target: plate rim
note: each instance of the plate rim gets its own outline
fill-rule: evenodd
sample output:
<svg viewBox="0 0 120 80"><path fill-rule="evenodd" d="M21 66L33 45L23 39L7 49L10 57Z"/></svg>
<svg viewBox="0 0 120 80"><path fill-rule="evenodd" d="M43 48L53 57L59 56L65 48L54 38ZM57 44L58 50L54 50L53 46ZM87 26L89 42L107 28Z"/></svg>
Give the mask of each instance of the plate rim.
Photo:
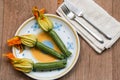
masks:
<svg viewBox="0 0 120 80"><path fill-rule="evenodd" d="M48 79L46 80L53 79L57 79L65 75L69 72L70 72L77 62L80 54L80 40L77 33L70 23L69 23L64 19L63 18L53 14L44 14L49 17L50 15L50 17L54 17L62 21L66 24L69 26L67 27L71 27L70 28L74 34L75 38L76 36L77 47L77 51L74 59L73 62L68 69L63 72L63 73L58 75L54 77L50 77L46 78L39 77L26 73L25 74L29 77L33 78L34 79L42 79L42 80L46 79L44 80ZM34 15L33 17L31 17L26 20L20 25L15 34L15 36L18 35L19 31L29 22L34 19L35 19ZM16 58L15 49L14 51L15 47L12 48L13 56L14 54Z"/></svg>

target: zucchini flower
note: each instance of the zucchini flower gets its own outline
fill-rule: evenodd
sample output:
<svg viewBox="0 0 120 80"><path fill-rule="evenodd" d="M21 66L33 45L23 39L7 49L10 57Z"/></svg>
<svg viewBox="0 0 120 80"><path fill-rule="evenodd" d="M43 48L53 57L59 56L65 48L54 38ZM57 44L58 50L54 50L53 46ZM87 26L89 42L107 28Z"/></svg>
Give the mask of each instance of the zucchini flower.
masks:
<svg viewBox="0 0 120 80"><path fill-rule="evenodd" d="M68 50L63 42L57 34L53 29L53 24L51 20L46 16L43 14L43 9L39 11L37 7L33 7L32 11L34 16L35 16L35 18L37 21L39 25L42 29L44 31L48 33L52 38L55 42L57 46L58 46L62 53L64 53L66 57L69 57L72 53L69 51Z"/></svg>
<svg viewBox="0 0 120 80"><path fill-rule="evenodd" d="M19 37L17 36L14 37L8 40L7 41L8 46L13 46L20 50L21 53L23 50L23 46L21 45L22 43Z"/></svg>
<svg viewBox="0 0 120 80"><path fill-rule="evenodd" d="M21 41L19 37L14 37L14 38L7 40L7 42L9 46L20 45L21 43Z"/></svg>
<svg viewBox="0 0 120 80"><path fill-rule="evenodd" d="M35 35L30 34L28 35L17 36L21 39L21 43L26 46L30 47L34 47L36 43L37 39Z"/></svg>
<svg viewBox="0 0 120 80"><path fill-rule="evenodd" d="M29 59L25 58L14 58L13 60L12 58L12 63L15 69L20 71L23 72L31 72L33 68L33 61Z"/></svg>
<svg viewBox="0 0 120 80"><path fill-rule="evenodd" d="M36 43L37 39L35 35L31 34L26 35L16 36L8 40L7 41L8 45L11 46L21 45L22 44L29 47L34 47Z"/></svg>
<svg viewBox="0 0 120 80"><path fill-rule="evenodd" d="M43 30L47 32L51 30L53 27L53 25L50 19L44 15L45 8L44 10L44 8L39 11L37 8L38 7L34 7L32 11L39 25Z"/></svg>
<svg viewBox="0 0 120 80"><path fill-rule="evenodd" d="M12 64L16 70L23 72L31 72L33 69L33 61L31 59L23 58L15 58L13 54L12 53L8 53L6 54L7 58L9 58L10 59Z"/></svg>

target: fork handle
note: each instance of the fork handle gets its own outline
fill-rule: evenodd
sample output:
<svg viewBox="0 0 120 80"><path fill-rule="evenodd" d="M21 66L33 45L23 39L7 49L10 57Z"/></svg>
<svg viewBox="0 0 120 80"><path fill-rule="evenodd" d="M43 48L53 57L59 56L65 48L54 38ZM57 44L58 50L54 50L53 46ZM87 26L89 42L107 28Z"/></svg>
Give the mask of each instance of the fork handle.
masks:
<svg viewBox="0 0 120 80"><path fill-rule="evenodd" d="M79 21L78 17L77 16L73 19L79 24L90 34L98 41L101 43L104 43L103 39L97 35L87 27Z"/></svg>

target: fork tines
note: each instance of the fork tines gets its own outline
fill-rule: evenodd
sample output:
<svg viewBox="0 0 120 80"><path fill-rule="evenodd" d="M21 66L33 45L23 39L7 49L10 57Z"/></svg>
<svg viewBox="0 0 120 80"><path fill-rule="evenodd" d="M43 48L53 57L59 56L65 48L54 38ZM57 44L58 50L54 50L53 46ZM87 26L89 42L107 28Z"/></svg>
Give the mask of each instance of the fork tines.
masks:
<svg viewBox="0 0 120 80"><path fill-rule="evenodd" d="M61 8L65 14L68 14L70 11L64 3L61 7Z"/></svg>

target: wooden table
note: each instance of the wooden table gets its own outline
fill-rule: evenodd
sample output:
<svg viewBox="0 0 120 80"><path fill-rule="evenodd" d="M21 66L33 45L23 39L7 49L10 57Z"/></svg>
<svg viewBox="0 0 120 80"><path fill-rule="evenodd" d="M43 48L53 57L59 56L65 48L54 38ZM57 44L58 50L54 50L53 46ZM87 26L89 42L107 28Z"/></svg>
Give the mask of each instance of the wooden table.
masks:
<svg viewBox="0 0 120 80"><path fill-rule="evenodd" d="M0 80L33 80L22 73L15 70L13 68L10 64L6 58L2 57L2 54L6 53L11 51L11 48L7 47L6 42L6 40L14 36L15 33L18 28L24 21L32 16L33 16L31 10L33 6L37 6L40 8L42 8L43 7L47 9L47 13L57 14L56 13L55 11L58 7L58 2L57 0L0 0ZM64 76L57 80L120 80L120 40L117 41L112 47L112 48L104 52L100 55L96 54L96 52L79 36L80 37L81 47L80 56L78 61L75 66L68 74ZM118 20L120 21L120 0L96 0L97 3L104 8L107 12ZM63 3L61 2L59 2L59 3Z"/></svg>

